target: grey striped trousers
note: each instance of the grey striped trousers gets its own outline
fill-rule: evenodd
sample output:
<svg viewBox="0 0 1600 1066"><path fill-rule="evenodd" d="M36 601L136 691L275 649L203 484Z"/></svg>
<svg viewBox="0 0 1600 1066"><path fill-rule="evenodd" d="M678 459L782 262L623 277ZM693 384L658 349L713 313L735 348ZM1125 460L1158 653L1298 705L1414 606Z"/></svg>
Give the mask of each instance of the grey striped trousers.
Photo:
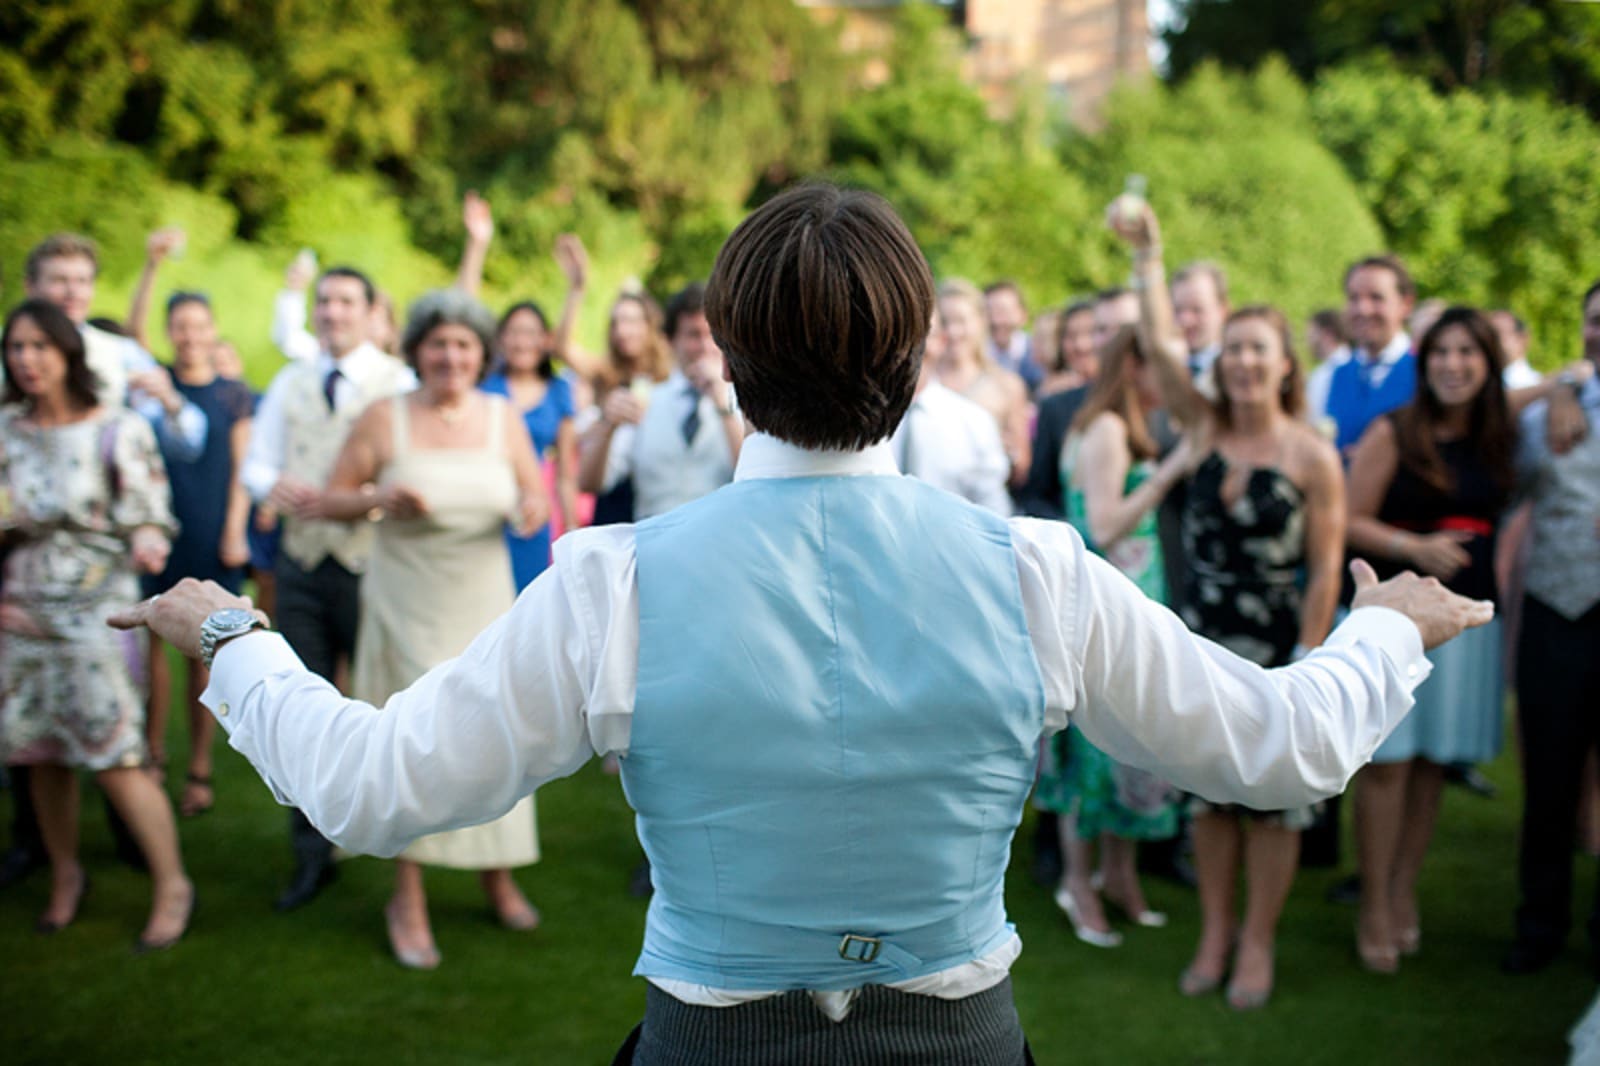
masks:
<svg viewBox="0 0 1600 1066"><path fill-rule="evenodd" d="M946 1000L874 986L864 986L844 1021L834 1023L815 1006L807 992L796 991L732 1007L702 1007L684 1003L648 984L645 1018L615 1058L613 1066L1025 1066L1032 1062L1013 1000L1009 978L992 988L961 1000Z"/></svg>

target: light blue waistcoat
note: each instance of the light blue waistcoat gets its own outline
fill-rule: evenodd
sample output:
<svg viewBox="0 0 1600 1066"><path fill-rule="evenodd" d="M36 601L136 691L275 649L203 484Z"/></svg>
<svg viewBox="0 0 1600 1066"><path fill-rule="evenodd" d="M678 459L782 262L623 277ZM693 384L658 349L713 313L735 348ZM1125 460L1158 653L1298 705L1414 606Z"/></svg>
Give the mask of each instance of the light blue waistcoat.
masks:
<svg viewBox="0 0 1600 1066"><path fill-rule="evenodd" d="M838 989L905 980L970 961L1001 947L1013 933L1002 901L1011 840L1032 782L1044 710L1043 684L1026 625L1009 529L1003 519L909 478L863 476L744 480L637 527L640 634L638 692L622 779L655 882L637 974L741 990Z"/></svg>

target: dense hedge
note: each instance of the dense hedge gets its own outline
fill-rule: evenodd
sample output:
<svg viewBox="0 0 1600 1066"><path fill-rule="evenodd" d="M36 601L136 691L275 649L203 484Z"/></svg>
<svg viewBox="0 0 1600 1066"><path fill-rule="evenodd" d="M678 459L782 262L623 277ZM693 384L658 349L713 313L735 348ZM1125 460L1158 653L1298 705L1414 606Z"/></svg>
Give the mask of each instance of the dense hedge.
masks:
<svg viewBox="0 0 1600 1066"><path fill-rule="evenodd" d="M831 36L787 0L488 2L454 6L395 0L327 4L60 0L7 7L0 20L0 271L13 297L25 248L52 229L82 229L103 242L105 267L99 310L121 312L150 228L176 222L191 231L187 255L164 271L163 284L207 288L257 378L276 365L265 336L269 303L282 267L300 246L369 268L401 301L449 279L460 244L459 195L480 188L496 207L497 236L487 269L489 298L561 296L549 244L564 229L581 232L594 255L594 282L580 337L599 343L607 294L634 277L663 292L706 271L723 236L751 204L804 174L826 174L883 191L907 217L940 274L1016 278L1037 306L1122 280L1126 262L1102 231L1101 210L1131 172L1144 174L1166 226L1170 259L1212 256L1229 267L1237 300L1271 300L1296 315L1339 301L1339 271L1351 257L1388 247L1409 258L1426 293L1512 306L1529 318L1544 363L1575 353L1578 293L1600 273L1600 185L1593 181L1600 131L1580 110L1493 90L1441 94L1419 76L1369 62L1326 69L1307 87L1274 60L1247 74L1202 67L1177 86L1130 86L1116 94L1098 131L1068 129L1043 93L1019 86L1014 114L998 120L958 75L958 45L931 4L903 10L886 84L863 91ZM716 27L737 26L746 46L732 49Z"/></svg>

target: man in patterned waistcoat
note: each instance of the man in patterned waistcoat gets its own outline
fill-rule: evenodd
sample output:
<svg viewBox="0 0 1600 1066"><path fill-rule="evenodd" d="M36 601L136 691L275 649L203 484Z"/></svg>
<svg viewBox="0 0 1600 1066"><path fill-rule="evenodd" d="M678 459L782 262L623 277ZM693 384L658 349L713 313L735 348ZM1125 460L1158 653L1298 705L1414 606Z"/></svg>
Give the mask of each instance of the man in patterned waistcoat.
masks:
<svg viewBox="0 0 1600 1066"><path fill-rule="evenodd" d="M316 287L313 318L320 349L317 359L294 362L279 372L264 396L255 417L251 442L240 479L256 502L268 504L283 517L283 539L276 566L278 627L307 667L332 682L340 661L351 661L357 629L360 579L373 539L369 523L334 523L316 517L318 500L350 426L370 403L416 387L413 371L369 342L366 335L375 293L371 281L358 271L336 266L322 275ZM331 845L297 808L290 811L295 868L289 884L275 906L288 911L309 902L332 877Z"/></svg>

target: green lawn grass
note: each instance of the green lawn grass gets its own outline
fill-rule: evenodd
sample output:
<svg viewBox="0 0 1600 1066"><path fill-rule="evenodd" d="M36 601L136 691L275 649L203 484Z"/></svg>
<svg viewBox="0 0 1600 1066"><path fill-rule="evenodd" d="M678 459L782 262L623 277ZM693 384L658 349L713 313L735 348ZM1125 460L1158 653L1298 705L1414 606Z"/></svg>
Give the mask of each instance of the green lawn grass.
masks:
<svg viewBox="0 0 1600 1066"><path fill-rule="evenodd" d="M490 919L473 874L432 870L428 878L435 932L446 961L436 973L404 972L387 955L380 911L389 887L389 865L367 857L345 861L339 881L307 909L275 915L270 906L288 871L285 818L243 759L219 743L216 810L180 824L186 860L199 889L200 906L189 938L160 956L135 957L130 949L148 904L146 879L114 861L98 798L85 788L83 851L94 882L77 923L51 939L30 928L48 892L45 875L0 892L0 1063L381 1063L605 1063L643 1010L643 984L630 976L645 909L624 890L638 853L618 782L595 765L538 793L544 860L518 877L543 913L544 926L532 934L503 933ZM1174 920L1166 930L1127 929L1123 948L1103 952L1077 943L1047 897L1027 876L1028 846L1018 845L1007 901L1027 947L1013 974L1022 1018L1041 1063L1307 1064L1414 1063L1554 1063L1564 1059L1564 1035L1595 991L1578 943L1544 975L1510 980L1494 968L1510 928L1519 786L1508 755L1487 769L1502 795L1489 801L1450 789L1423 885L1424 951L1394 978L1371 976L1357 968L1352 947L1353 909L1323 902L1334 873L1316 871L1300 877L1281 929L1277 996L1262 1013L1236 1015L1217 997L1188 1001L1174 990L1197 930L1196 901L1184 890L1152 881L1149 894ZM1594 864L1581 861L1577 899L1589 899ZM178 769L185 743L176 713L171 749Z"/></svg>

